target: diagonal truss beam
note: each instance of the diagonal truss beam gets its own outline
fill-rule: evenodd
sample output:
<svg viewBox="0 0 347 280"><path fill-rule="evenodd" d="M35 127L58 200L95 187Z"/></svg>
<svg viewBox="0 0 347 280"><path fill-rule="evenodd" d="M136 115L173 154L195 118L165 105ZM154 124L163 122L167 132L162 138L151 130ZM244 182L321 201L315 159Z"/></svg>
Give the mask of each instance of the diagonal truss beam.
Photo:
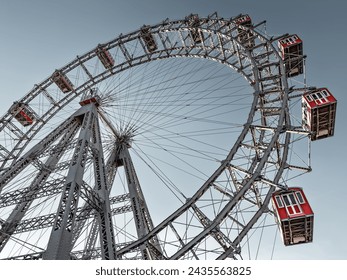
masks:
<svg viewBox="0 0 347 280"><path fill-rule="evenodd" d="M28 166L43 153L48 150L53 143L63 135L67 132L72 122L75 122L78 115L80 115L80 111L78 111L65 121L41 141L29 150L24 156L20 158L16 161L1 175L0 180L0 193L5 186L14 178Z"/></svg>
<svg viewBox="0 0 347 280"><path fill-rule="evenodd" d="M56 215L55 213L51 213L46 215L40 216L34 218L23 220L19 223L14 233L28 232L44 228L53 227ZM76 218L75 222L84 222L88 219L95 218L96 212L92 207L79 207L76 212ZM124 206L116 207L111 209L111 216L127 213L132 211L130 204Z"/></svg>
<svg viewBox="0 0 347 280"><path fill-rule="evenodd" d="M0 234L0 253L4 247L11 236L16 230L20 222L27 212L29 208L33 201L36 197L41 185L45 184L51 172L57 164L63 153L62 151L51 155L47 160L44 166L37 175L29 187L25 189L25 194L23 194L24 197L31 198L23 201L19 200L16 206L7 219L2 227ZM67 144L74 136L80 124L75 119L71 119L65 135L62 138L59 143L61 145Z"/></svg>

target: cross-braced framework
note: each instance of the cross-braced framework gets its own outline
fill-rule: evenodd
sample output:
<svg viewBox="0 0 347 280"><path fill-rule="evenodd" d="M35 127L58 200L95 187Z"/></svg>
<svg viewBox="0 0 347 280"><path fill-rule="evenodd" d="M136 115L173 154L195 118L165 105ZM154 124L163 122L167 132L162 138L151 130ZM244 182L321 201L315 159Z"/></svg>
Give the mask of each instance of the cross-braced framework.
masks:
<svg viewBox="0 0 347 280"><path fill-rule="evenodd" d="M224 19L213 14L205 18L191 15L182 20L166 20L156 25L146 26L100 45L56 71L12 106L0 121L0 192L0 257L10 259L180 259L270 258L261 249L269 252L276 235L276 223L269 205L271 194L277 189L287 189L291 179L310 170L309 156L303 158L304 151L296 152L308 143L309 132L301 129L300 108L300 97L305 90L305 85L289 77L276 45L277 40L285 36L271 37L264 33L265 21L251 26L241 25L233 19Z"/></svg>

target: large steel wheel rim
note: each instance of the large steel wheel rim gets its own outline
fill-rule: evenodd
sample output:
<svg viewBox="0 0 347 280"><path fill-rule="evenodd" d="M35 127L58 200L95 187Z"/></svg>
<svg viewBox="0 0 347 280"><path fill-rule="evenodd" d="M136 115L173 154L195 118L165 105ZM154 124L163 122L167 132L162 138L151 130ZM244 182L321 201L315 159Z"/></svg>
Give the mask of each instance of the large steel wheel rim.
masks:
<svg viewBox="0 0 347 280"><path fill-rule="evenodd" d="M213 15L205 19L200 19L198 27L192 27L187 20L177 21L166 21L150 28L158 46L157 50L149 52L139 30L101 45L113 55L117 63L111 68L105 70L102 66L94 49L60 69L73 82L74 90L64 95L56 86L50 78L35 86L33 90L19 101L35 109L35 104L40 104L36 111L38 120L28 129L18 129L19 125L10 113L3 116L1 131L9 145L2 147L2 178L1 185L5 196L7 184L18 174L13 171L17 161L31 146L40 141L40 131L44 131L62 111L72 111L68 108L85 92L98 87L103 97L99 111L104 127L113 133L112 142L122 141L129 145L134 139L134 147L129 151L135 150L137 130L142 126L133 127L131 122L126 120L121 124L110 128L108 121L113 109L109 104L121 102L108 86L107 80L117 79L121 74L156 60L178 60L185 57L214 60L232 68L244 77L252 90L250 110L241 128L233 146L224 158L220 158L218 165L196 192L188 196L182 196L182 206L152 228L141 237L137 237L120 244L117 248L117 258L144 258L143 247L151 251L154 258L182 259L239 257L244 239L250 239L260 217L269 212L268 206L271 194L276 187L287 188L282 176L284 169L288 167L287 157L291 126L288 105L289 90L283 64L272 41L256 29L241 28L251 33L254 44L250 50L247 42L241 42L237 36L238 26L231 22ZM72 256L78 258L87 258L100 257L100 252L94 248L85 253L78 249ZM191 34L195 30L199 30L202 42L195 42ZM156 252L153 248L153 241L161 248L161 252ZM40 171L39 161L34 162L34 166ZM191 99L185 99L183 105L187 106ZM213 104L213 110L217 110L219 104ZM117 118L125 112L119 110ZM11 187L7 192L15 191L15 187ZM182 100L183 95L178 97L175 101ZM105 148L105 160L108 155ZM78 236L73 240L78 243ZM197 116L191 113L190 118ZM136 120L141 121L139 115ZM173 133L166 128L166 132Z"/></svg>

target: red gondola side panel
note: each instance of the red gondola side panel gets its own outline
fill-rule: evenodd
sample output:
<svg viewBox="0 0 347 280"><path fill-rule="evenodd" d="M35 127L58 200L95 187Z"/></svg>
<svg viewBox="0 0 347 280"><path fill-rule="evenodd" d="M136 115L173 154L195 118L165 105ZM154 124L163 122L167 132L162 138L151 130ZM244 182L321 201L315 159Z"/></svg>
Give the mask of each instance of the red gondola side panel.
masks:
<svg viewBox="0 0 347 280"><path fill-rule="evenodd" d="M191 14L190 16L186 17L187 22L188 20L188 25L195 29L190 30L190 35L195 44L201 44L204 38L202 32L197 28L200 26L200 22L199 17L197 14Z"/></svg>
<svg viewBox="0 0 347 280"><path fill-rule="evenodd" d="M297 187L295 188L288 188L288 190L282 190L274 192L272 196L272 202L275 214L276 214L276 220L280 228L282 234L282 238L285 245L295 245L295 244L312 242L313 236L313 224L314 214L308 201L302 189Z"/></svg>
<svg viewBox="0 0 347 280"><path fill-rule="evenodd" d="M250 27L252 24L251 17L247 14L243 15L241 15L235 18L234 21L237 24L246 26Z"/></svg>
<svg viewBox="0 0 347 280"><path fill-rule="evenodd" d="M109 69L113 67L115 62L112 56L108 50L101 45L99 45L96 51L96 53L99 59L103 65L106 69Z"/></svg>
<svg viewBox="0 0 347 280"><path fill-rule="evenodd" d="M13 115L16 120L24 126L28 126L33 124L36 118L35 119L35 114L33 110L27 105L23 103L17 102L15 102L11 107L9 111Z"/></svg>
<svg viewBox="0 0 347 280"><path fill-rule="evenodd" d="M140 31L141 37L145 45L148 52L154 52L158 47L154 38L153 34L151 33L150 26L144 25L141 29L141 33Z"/></svg>
<svg viewBox="0 0 347 280"><path fill-rule="evenodd" d="M248 30L244 30L242 27L238 27L237 29L238 33L238 40L248 48L252 48L255 46L255 42L253 34L249 31ZM250 28L253 26L251 18L248 14L244 14L246 15L240 15L233 19L233 22L238 25L240 26L244 26L245 27Z"/></svg>
<svg viewBox="0 0 347 280"><path fill-rule="evenodd" d="M73 85L71 81L69 80L67 76L62 73L62 71L58 70L56 70L53 74L51 78L54 83L56 84L63 93L67 93L72 91L73 89Z"/></svg>
<svg viewBox="0 0 347 280"><path fill-rule="evenodd" d="M282 58L285 64L285 70L288 77L296 76L303 73L304 68L303 51L303 44L302 40L295 33L294 35L290 35L280 40L279 40L278 44Z"/></svg>
<svg viewBox="0 0 347 280"><path fill-rule="evenodd" d="M329 137L334 135L336 112L337 101L335 98L327 88L319 88L319 89L305 93L302 98L302 125L304 129L312 132L311 136L311 140L313 141L324 138Z"/></svg>

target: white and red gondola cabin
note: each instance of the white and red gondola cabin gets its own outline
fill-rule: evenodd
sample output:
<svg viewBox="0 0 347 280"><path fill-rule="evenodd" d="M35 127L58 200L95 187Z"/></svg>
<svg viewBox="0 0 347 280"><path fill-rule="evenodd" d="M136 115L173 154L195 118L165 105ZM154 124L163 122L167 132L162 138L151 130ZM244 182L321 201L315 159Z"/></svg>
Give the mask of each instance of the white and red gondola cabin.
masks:
<svg viewBox="0 0 347 280"><path fill-rule="evenodd" d="M237 32L238 30L238 40L247 47L250 48L254 47L255 45L254 37L252 33L248 30L244 30L242 27L238 27ZM233 22L238 25L241 26L245 27L250 28L253 26L251 18L248 14L244 14L246 15L240 15L233 19Z"/></svg>
<svg viewBox="0 0 347 280"><path fill-rule="evenodd" d="M24 126L28 126L33 124L36 118L35 119L35 114L31 108L27 105L23 103L19 102L15 102L11 107L10 109L10 113L13 115L16 120Z"/></svg>
<svg viewBox="0 0 347 280"><path fill-rule="evenodd" d="M141 37L145 45L148 52L154 52L158 47L154 38L153 34L151 33L150 26L146 25L144 25L141 29L141 33L140 31Z"/></svg>
<svg viewBox="0 0 347 280"><path fill-rule="evenodd" d="M192 28L194 29L190 30L190 35L195 44L201 44L204 39L203 33L199 31L200 24L200 20L198 15L196 14L191 14L190 16L186 17L187 22L188 20L188 25Z"/></svg>
<svg viewBox="0 0 347 280"><path fill-rule="evenodd" d="M63 93L67 93L72 91L73 89L73 85L72 83L64 73L63 75L63 72L59 70L56 70L53 74L51 78L52 80L59 88Z"/></svg>
<svg viewBox="0 0 347 280"><path fill-rule="evenodd" d="M314 214L302 189L298 187L292 187L285 190L280 190L273 193L272 198L272 203L281 232L283 241L286 246L295 244L312 242L313 236L313 224Z"/></svg>
<svg viewBox="0 0 347 280"><path fill-rule="evenodd" d="M278 41L278 43L282 58L285 64L285 70L288 77L296 76L303 73L304 66L303 47L303 43L301 39L300 39L298 35L294 34L295 35L290 35Z"/></svg>
<svg viewBox="0 0 347 280"><path fill-rule="evenodd" d="M103 65L106 69L109 69L113 67L115 62L112 56L108 50L104 47L102 45L98 45L96 52L97 55L99 59Z"/></svg>
<svg viewBox="0 0 347 280"><path fill-rule="evenodd" d="M302 124L304 129L312 132L311 137L312 141L328 137L334 135L334 131L336 114L336 110L337 102L335 98L327 88L319 88L319 89L305 93L302 98Z"/></svg>

